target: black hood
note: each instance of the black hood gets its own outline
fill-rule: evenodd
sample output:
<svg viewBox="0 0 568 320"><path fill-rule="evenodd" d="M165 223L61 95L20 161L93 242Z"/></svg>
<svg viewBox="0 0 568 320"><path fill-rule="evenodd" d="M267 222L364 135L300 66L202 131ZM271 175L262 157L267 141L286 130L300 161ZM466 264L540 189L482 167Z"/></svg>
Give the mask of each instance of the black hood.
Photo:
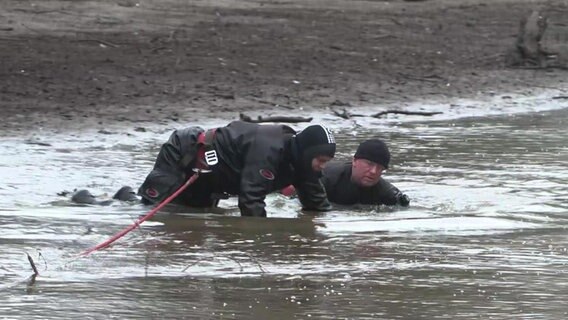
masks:
<svg viewBox="0 0 568 320"><path fill-rule="evenodd" d="M328 156L333 158L335 154L336 148L335 138L329 129L321 125L312 125L299 132L292 140L292 152L294 165L297 170L303 173L313 173L311 166L312 159L318 156Z"/></svg>

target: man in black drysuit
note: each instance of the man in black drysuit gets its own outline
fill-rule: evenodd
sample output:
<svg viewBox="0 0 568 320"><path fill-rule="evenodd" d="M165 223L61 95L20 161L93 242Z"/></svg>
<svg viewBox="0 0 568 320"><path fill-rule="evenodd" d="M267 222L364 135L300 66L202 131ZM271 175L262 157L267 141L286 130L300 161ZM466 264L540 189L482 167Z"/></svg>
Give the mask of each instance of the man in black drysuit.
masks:
<svg viewBox="0 0 568 320"><path fill-rule="evenodd" d="M409 198L393 185L381 177L383 172L387 169L390 161L390 153L386 144L382 141L378 139L365 140L360 144L351 162L330 162L323 171L323 176L321 180L324 185L329 200L333 203L344 205L363 204L375 205L376 204L408 206L410 202Z"/></svg>
<svg viewBox="0 0 568 320"><path fill-rule="evenodd" d="M152 170L138 191L144 203L158 203L173 193L196 171L202 171L196 181L174 199L175 203L196 207L209 207L217 205L218 200L229 195L237 195L239 208L242 216L266 216L265 204L264 200L267 194L291 184L296 187L303 209L308 210L325 211L331 208L324 189L319 179L321 171L327 162L333 158L336 147L334 137L328 129L320 125L312 125L297 133L290 127L283 125L261 125L239 121L235 121L226 126L206 131L198 126L174 131L167 142L162 147Z"/></svg>

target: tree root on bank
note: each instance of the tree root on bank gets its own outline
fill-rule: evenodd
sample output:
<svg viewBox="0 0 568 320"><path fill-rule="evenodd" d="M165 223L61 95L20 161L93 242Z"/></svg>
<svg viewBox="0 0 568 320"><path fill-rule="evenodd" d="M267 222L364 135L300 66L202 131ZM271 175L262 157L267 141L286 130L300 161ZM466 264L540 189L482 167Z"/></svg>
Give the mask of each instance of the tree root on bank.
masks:
<svg viewBox="0 0 568 320"><path fill-rule="evenodd" d="M242 121L254 123L276 122L291 123L307 122L311 122L313 118L311 117L306 118L304 117L279 116L270 116L266 117L258 116L256 120L251 117L241 113L239 116Z"/></svg>
<svg viewBox="0 0 568 320"><path fill-rule="evenodd" d="M344 119L349 119L353 117L363 117L366 115L358 114L353 114L349 112L344 108L343 110L342 108L342 112L340 112L336 110L332 110L335 115Z"/></svg>
<svg viewBox="0 0 568 320"><path fill-rule="evenodd" d="M521 19L519 27L519 32L514 46L506 56L506 65L512 67L520 67L529 65L534 66L541 66L545 60L545 55L541 47L541 40L547 27L547 18L537 10L533 10L530 15Z"/></svg>
<svg viewBox="0 0 568 320"><path fill-rule="evenodd" d="M558 53L549 52L543 48L541 41L548 26L548 17L538 10L534 10L528 16L521 19L519 27L519 32L513 48L509 49L505 56L505 62L506 66L524 69L557 69L568 70L568 65L559 62Z"/></svg>

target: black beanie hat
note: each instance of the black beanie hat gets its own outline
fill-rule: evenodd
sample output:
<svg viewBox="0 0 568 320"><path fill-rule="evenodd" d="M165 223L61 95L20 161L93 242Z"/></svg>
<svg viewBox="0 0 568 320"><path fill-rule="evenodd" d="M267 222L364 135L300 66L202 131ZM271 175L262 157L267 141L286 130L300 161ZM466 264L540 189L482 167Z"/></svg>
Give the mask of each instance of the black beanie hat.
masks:
<svg viewBox="0 0 568 320"><path fill-rule="evenodd" d="M329 129L321 125L310 125L296 135L296 142L300 153L304 159L309 160L317 156L323 155L328 156L333 158L336 150L335 138Z"/></svg>
<svg viewBox="0 0 568 320"><path fill-rule="evenodd" d="M360 144L353 158L361 159L365 159L377 163L381 165L387 169L390 161L390 153L386 143L378 139L371 139L365 141Z"/></svg>

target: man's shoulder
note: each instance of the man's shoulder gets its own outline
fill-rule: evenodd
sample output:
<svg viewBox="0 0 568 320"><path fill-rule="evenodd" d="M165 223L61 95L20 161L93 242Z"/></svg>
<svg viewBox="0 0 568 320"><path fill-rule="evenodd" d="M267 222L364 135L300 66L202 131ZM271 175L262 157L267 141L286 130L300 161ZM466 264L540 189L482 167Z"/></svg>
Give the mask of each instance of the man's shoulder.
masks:
<svg viewBox="0 0 568 320"><path fill-rule="evenodd" d="M352 165L350 161L341 161L333 160L326 164L322 174L326 175L335 174L339 174L343 172L347 172L351 170L351 165Z"/></svg>
<svg viewBox="0 0 568 320"><path fill-rule="evenodd" d="M336 204L348 205L356 203L358 198L358 188L351 180L351 162L339 161L334 161L327 164L323 172L322 182L326 190L328 198L330 201Z"/></svg>
<svg viewBox="0 0 568 320"><path fill-rule="evenodd" d="M328 189L335 188L339 187L340 184L350 183L351 173L351 162L332 161L327 164L322 172L322 181Z"/></svg>

